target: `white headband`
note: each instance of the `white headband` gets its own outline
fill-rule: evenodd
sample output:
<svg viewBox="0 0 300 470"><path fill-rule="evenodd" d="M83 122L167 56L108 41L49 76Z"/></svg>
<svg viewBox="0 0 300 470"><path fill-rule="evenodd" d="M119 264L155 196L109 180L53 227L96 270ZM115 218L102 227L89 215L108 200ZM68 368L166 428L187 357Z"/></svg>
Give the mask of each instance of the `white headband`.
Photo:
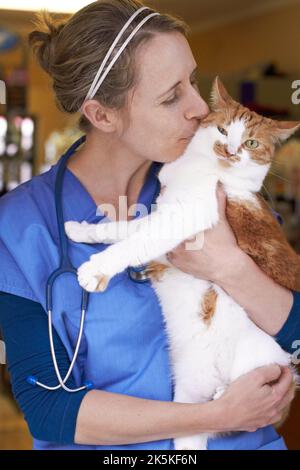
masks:
<svg viewBox="0 0 300 470"><path fill-rule="evenodd" d="M93 98L109 72L123 51L134 36L141 27L152 17L161 14L157 12L152 13L145 17L136 27L131 33L108 66L105 72L101 75L105 65L110 57L117 43L122 35L138 14L144 10L151 9L147 7L142 7L135 12L129 19L120 31L111 46L101 64L90 88L83 102ZM82 109L81 105L80 112Z"/></svg>

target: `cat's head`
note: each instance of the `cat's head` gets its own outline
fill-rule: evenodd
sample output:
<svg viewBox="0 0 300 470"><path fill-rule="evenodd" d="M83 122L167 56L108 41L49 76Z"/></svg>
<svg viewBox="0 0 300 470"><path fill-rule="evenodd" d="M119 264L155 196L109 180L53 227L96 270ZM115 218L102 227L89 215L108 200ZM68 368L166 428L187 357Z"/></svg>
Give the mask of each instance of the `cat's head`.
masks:
<svg viewBox="0 0 300 470"><path fill-rule="evenodd" d="M223 166L231 166L244 167L251 163L259 165L265 165L270 164L274 155L275 145L291 136L300 126L300 122L294 121L279 121L264 117L249 109L234 100L228 93L220 79L216 77L213 83L211 95L211 112L201 121L200 128L209 127L209 135L212 142L212 146L215 156Z"/></svg>

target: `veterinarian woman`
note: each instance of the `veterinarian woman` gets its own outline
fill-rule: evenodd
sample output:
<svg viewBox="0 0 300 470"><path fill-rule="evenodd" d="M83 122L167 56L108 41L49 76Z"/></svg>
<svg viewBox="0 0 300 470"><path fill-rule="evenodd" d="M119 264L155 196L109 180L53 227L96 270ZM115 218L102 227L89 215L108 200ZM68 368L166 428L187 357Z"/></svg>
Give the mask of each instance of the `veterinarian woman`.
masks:
<svg viewBox="0 0 300 470"><path fill-rule="evenodd" d="M276 365L257 369L234 382L219 400L203 404L172 403L173 393L167 344L160 308L150 282L136 283L126 271L113 278L106 292L90 294L80 349L72 373L64 385L71 389L84 387L75 393L61 387L50 390L38 385L57 386L57 376L53 367L48 336L46 297L46 283L50 274L59 267L60 245L55 202L58 163L47 172L29 181L0 199L0 253L1 261L0 284L0 325L6 343L8 363L15 397L21 408L33 436L35 449L174 449L173 438L205 431L242 431L234 435L210 440L209 449L285 449L285 444L271 425L281 418L283 409L291 402L291 372ZM209 111L197 88L195 61L186 38L186 27L182 22L167 15L153 15L154 10L144 9L135 14L144 5L134 0L108 0L94 2L71 17L65 24L55 25L51 17L45 17L29 37L40 64L51 76L57 102L62 110L71 114L80 112L80 128L86 136L71 150L64 176L60 202L63 207L64 220L84 220L95 223L105 216L96 212L98 204L113 203L119 216L119 196L128 196L128 207L138 202L149 208L158 190L157 171L161 163L173 161L182 154L201 120ZM292 340L299 337L298 315L300 303L298 295L277 285L258 269L252 260L239 249L225 217L225 199L220 189L219 200L222 218L217 227L207 232L203 250L186 252L181 245L174 251L171 260L175 266L198 277L213 280L225 289L263 330L277 337L282 347L292 350ZM54 346L61 377L65 378L75 350L81 315L81 290L75 275L65 274L54 283L52 316ZM112 52L106 67L132 33L132 37L97 90L97 72L116 37L130 19L130 23ZM94 253L105 248L102 244L91 245L68 242L68 253L76 269Z"/></svg>

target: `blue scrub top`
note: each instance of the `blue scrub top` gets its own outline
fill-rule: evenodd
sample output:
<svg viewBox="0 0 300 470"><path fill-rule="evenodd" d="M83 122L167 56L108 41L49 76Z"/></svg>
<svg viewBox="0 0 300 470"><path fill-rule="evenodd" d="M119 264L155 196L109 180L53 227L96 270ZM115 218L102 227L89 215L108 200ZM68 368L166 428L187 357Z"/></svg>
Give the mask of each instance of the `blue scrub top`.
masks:
<svg viewBox="0 0 300 470"><path fill-rule="evenodd" d="M75 381L78 387L86 380L92 381L97 389L153 400L172 401L174 395L168 351L168 343L159 302L150 281L141 284L131 281L126 270L113 277L105 293L91 293L82 343L74 372ZM49 171L26 182L0 199L0 255L1 259L0 290L38 302L44 307L46 315L45 292L46 282L49 276L59 265L58 238L54 198L54 186L58 162ZM80 317L81 290L74 276L66 275L54 284L53 301L53 324L71 359L76 342ZM97 211L96 204L75 175L67 168L64 178L63 195L64 219L97 223L105 217ZM209 449L286 449L282 439L270 426L252 433L242 433L210 440ZM96 449L122 450L141 449L170 450L174 449L173 439L167 439L137 444L114 446L100 446L64 445L34 440L34 449ZM162 165L153 161L137 202L147 205L149 211L159 188L157 173ZM76 269L93 254L106 248L104 244L79 244L69 240L69 254Z"/></svg>

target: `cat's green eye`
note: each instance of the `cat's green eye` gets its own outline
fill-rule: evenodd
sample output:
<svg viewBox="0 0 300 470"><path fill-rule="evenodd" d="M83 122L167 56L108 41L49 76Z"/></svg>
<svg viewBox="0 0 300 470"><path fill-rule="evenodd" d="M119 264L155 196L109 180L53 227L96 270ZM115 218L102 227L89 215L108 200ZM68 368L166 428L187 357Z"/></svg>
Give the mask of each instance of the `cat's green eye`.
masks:
<svg viewBox="0 0 300 470"><path fill-rule="evenodd" d="M259 142L257 140L253 139L248 139L250 140L245 141L245 146L250 149L255 149L259 146Z"/></svg>
<svg viewBox="0 0 300 470"><path fill-rule="evenodd" d="M226 136L228 135L227 132L223 127L219 126L217 127L220 133Z"/></svg>

